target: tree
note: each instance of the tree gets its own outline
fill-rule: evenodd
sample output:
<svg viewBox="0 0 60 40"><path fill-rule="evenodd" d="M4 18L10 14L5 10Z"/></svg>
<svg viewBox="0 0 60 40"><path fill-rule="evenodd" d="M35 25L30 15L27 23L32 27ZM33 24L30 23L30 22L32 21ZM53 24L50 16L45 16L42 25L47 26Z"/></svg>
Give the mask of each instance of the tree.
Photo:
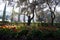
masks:
<svg viewBox="0 0 60 40"><path fill-rule="evenodd" d="M13 21L14 11L14 7L15 5L13 0L7 0L8 2L8 7L9 5L13 7L12 10L11 21L12 23Z"/></svg>
<svg viewBox="0 0 60 40"><path fill-rule="evenodd" d="M13 6L11 18L11 22L13 22L13 18L14 10L14 6Z"/></svg>
<svg viewBox="0 0 60 40"><path fill-rule="evenodd" d="M30 8L31 10L31 12L33 16L31 17L29 13L27 11L28 17L28 21L27 25L30 25L31 24L31 20L34 18L34 14L36 7L36 5L39 5L38 1L34 0L36 1L31 2L33 3L28 3L28 5L27 9ZM30 4L30 5L29 6L29 4ZM29 11L30 11L30 10L29 9Z"/></svg>
<svg viewBox="0 0 60 40"><path fill-rule="evenodd" d="M43 0L36 0L37 6L36 4L35 13L37 20L38 21L40 22L44 20L42 20L44 17L43 16L45 15L43 15L44 13L43 9L47 7L45 7L43 6L44 2ZM41 18L40 17L43 17L41 20Z"/></svg>
<svg viewBox="0 0 60 40"><path fill-rule="evenodd" d="M37 5L39 4L35 1L33 1L30 6L31 10L31 11L33 15L32 18L29 14L28 17L28 21L27 25L30 25L31 23L31 21L34 17L34 13L36 6Z"/></svg>
<svg viewBox="0 0 60 40"><path fill-rule="evenodd" d="M6 9L6 3L4 8L2 20L4 22L5 21Z"/></svg>
<svg viewBox="0 0 60 40"><path fill-rule="evenodd" d="M21 11L24 16L23 20L24 20L25 23L25 15L27 14L25 14L27 10L28 9L24 7L23 9L22 7L22 11Z"/></svg>
<svg viewBox="0 0 60 40"><path fill-rule="evenodd" d="M58 0L46 0L46 2L50 10L51 14L51 25L53 26L54 21L55 17L55 13L56 7L59 3L60 1ZM55 5L54 8L54 10L52 10L52 6Z"/></svg>
<svg viewBox="0 0 60 40"><path fill-rule="evenodd" d="M18 23L20 21L20 17L21 11L21 6L23 2L28 1L26 0L21 0L17 1L18 5L17 5L19 8L18 20Z"/></svg>

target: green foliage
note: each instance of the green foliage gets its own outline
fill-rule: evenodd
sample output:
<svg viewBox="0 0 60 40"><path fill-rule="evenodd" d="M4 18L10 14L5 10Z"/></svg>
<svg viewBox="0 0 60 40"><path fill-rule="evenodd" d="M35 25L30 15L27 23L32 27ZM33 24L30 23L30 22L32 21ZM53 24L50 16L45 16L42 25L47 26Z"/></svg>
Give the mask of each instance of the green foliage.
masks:
<svg viewBox="0 0 60 40"><path fill-rule="evenodd" d="M0 26L4 25L3 24L3 23L6 24L10 24L10 22L6 21L0 21Z"/></svg>
<svg viewBox="0 0 60 40"><path fill-rule="evenodd" d="M60 28L60 23L56 23L54 24L55 26Z"/></svg>
<svg viewBox="0 0 60 40"><path fill-rule="evenodd" d="M6 38L13 40L13 39L16 40L48 40L50 38L54 39L54 38L58 39L56 38L60 38L60 29L56 31L55 31L43 30L45 31L33 29L34 30L27 30L24 28L22 29L18 32L16 32L11 29L4 28L6 29L0 29L0 37L4 38L8 39Z"/></svg>
<svg viewBox="0 0 60 40"><path fill-rule="evenodd" d="M27 38L28 40L34 40L35 39L35 40L39 40L42 39L42 32L38 30L33 30L29 32L28 37ZM36 38L36 39L35 38Z"/></svg>
<svg viewBox="0 0 60 40"><path fill-rule="evenodd" d="M28 34L28 30L23 30L17 34L19 34L19 36L26 35Z"/></svg>
<svg viewBox="0 0 60 40"><path fill-rule="evenodd" d="M4 35L10 35L8 36L14 35L15 32L11 29L0 29L0 35L2 33Z"/></svg>
<svg viewBox="0 0 60 40"><path fill-rule="evenodd" d="M25 26L21 26L20 29L21 30L25 30L27 28Z"/></svg>
<svg viewBox="0 0 60 40"><path fill-rule="evenodd" d="M35 35L41 37L42 36L42 32L38 30L32 30L32 32L31 32L34 37Z"/></svg>
<svg viewBox="0 0 60 40"><path fill-rule="evenodd" d="M41 23L42 26L48 26L48 23Z"/></svg>
<svg viewBox="0 0 60 40"><path fill-rule="evenodd" d="M55 36L53 37L60 38L60 30L58 30L52 34Z"/></svg>

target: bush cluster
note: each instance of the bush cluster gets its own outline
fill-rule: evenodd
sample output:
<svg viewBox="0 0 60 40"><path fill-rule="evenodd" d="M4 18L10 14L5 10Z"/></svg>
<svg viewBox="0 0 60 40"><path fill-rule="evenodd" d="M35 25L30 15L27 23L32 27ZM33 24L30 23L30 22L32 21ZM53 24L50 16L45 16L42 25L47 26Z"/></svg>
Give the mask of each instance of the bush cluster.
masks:
<svg viewBox="0 0 60 40"><path fill-rule="evenodd" d="M56 32L44 30L45 31L34 30L36 29L32 30L23 30L19 32L16 32L11 29L0 29L0 40L59 40L60 38L60 30L57 30Z"/></svg>

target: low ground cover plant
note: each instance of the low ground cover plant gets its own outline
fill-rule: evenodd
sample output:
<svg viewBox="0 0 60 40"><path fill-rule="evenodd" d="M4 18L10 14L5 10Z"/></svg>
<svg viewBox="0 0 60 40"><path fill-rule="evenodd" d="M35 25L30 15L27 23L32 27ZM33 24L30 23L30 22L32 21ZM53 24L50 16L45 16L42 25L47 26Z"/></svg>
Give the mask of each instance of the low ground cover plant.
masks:
<svg viewBox="0 0 60 40"><path fill-rule="evenodd" d="M56 31L44 30L45 31L39 30L34 30L36 29L31 30L23 29L25 30L17 31L13 31L15 30L4 28L6 29L1 28L0 31L0 39L3 40L8 40L6 39L13 40L59 40L60 38L60 29Z"/></svg>

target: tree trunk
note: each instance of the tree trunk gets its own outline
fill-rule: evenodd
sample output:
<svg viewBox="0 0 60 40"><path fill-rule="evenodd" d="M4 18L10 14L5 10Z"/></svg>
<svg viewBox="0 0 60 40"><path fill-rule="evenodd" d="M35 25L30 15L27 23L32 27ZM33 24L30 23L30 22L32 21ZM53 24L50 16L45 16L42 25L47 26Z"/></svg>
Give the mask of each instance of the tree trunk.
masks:
<svg viewBox="0 0 60 40"><path fill-rule="evenodd" d="M24 23L25 26L25 12L24 15L24 19L23 17Z"/></svg>
<svg viewBox="0 0 60 40"><path fill-rule="evenodd" d="M29 15L28 17L28 23L26 24L30 26L31 22L31 19Z"/></svg>
<svg viewBox="0 0 60 40"><path fill-rule="evenodd" d="M33 19L33 24L34 22L34 17Z"/></svg>
<svg viewBox="0 0 60 40"><path fill-rule="evenodd" d="M19 6L19 11L18 18L18 22L20 22L20 18L21 8Z"/></svg>
<svg viewBox="0 0 60 40"><path fill-rule="evenodd" d="M34 8L32 11L33 15L32 19L30 15L28 17L28 21L27 25L29 25L30 27L31 21L34 17Z"/></svg>
<svg viewBox="0 0 60 40"><path fill-rule="evenodd" d="M25 22L25 12L24 14L24 24Z"/></svg>
<svg viewBox="0 0 60 40"><path fill-rule="evenodd" d="M13 12L12 15L11 22L13 22Z"/></svg>
<svg viewBox="0 0 60 40"><path fill-rule="evenodd" d="M53 27L54 23L55 16L54 12L51 12L51 24Z"/></svg>
<svg viewBox="0 0 60 40"><path fill-rule="evenodd" d="M18 22L20 22L20 14L18 14Z"/></svg>
<svg viewBox="0 0 60 40"><path fill-rule="evenodd" d="M14 7L13 5L12 14L11 22L13 22L13 15L14 11Z"/></svg>
<svg viewBox="0 0 60 40"><path fill-rule="evenodd" d="M3 14L2 21L4 24L6 13L6 3L4 9Z"/></svg>

